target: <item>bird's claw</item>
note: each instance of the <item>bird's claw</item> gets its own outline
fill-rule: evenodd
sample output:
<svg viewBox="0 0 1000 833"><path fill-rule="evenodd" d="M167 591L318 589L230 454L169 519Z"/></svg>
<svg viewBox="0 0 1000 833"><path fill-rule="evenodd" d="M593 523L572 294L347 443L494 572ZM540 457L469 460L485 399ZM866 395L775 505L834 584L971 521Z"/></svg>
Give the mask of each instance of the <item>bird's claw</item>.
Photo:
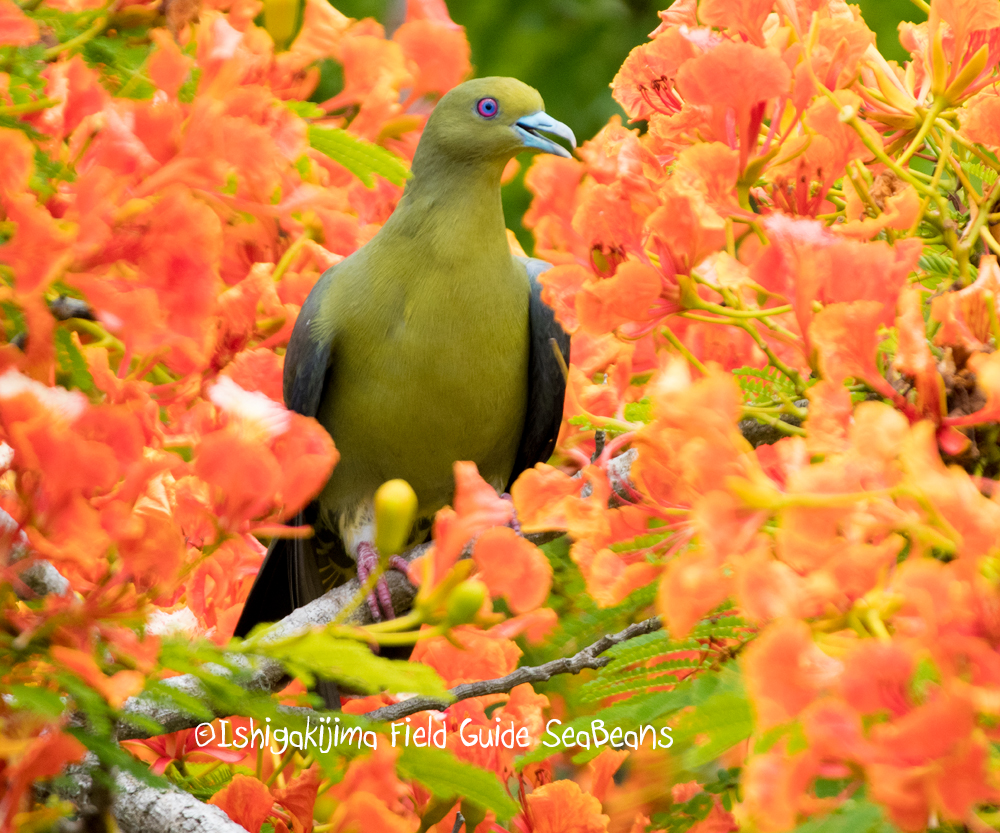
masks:
<svg viewBox="0 0 1000 833"><path fill-rule="evenodd" d="M374 588L367 596L367 601L372 617L375 622L394 619L396 615L392 604L391 593L384 573L377 581ZM372 544L364 542L358 546L357 563L358 580L363 585L374 571L378 568L379 560L378 552ZM388 569L395 569L406 574L409 566L405 560L398 556L391 556L388 565Z"/></svg>
<svg viewBox="0 0 1000 833"><path fill-rule="evenodd" d="M512 497L509 493L505 493L500 497L512 503L512 515L508 525L518 536L523 536L521 526L518 519L516 507L513 506L513 501Z"/></svg>

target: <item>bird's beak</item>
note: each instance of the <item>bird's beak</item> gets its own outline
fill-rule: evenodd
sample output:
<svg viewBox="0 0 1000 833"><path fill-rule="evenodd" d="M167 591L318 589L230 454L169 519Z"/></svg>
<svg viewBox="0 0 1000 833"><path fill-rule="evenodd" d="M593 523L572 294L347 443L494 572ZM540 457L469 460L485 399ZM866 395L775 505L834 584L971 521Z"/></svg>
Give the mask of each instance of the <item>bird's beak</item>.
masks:
<svg viewBox="0 0 1000 833"><path fill-rule="evenodd" d="M540 132L552 134L568 141L572 147L576 149L576 140L573 131L566 125L554 119L541 110L520 119L513 125L513 129L525 147L538 149L544 152L568 158L572 156L565 148L544 136Z"/></svg>

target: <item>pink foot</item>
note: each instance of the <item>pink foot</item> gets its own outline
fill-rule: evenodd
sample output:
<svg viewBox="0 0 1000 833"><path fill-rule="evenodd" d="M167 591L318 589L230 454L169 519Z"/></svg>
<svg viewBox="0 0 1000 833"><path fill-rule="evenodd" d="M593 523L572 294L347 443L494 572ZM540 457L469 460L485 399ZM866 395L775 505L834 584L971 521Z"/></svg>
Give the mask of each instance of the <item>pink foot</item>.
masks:
<svg viewBox="0 0 1000 833"><path fill-rule="evenodd" d="M512 516L508 526L513 529L518 536L522 535L521 527L518 518L516 508L513 507L513 501L512 497L509 493L505 493L500 497L512 503Z"/></svg>
<svg viewBox="0 0 1000 833"><path fill-rule="evenodd" d="M384 573L378 580L372 592L367 595L367 602L374 622L396 618L391 599L391 595ZM366 541L358 545L357 562L358 581L364 584L372 573L378 568L379 556L375 547ZM397 555L389 558L389 569L395 569L406 574L408 570L408 563Z"/></svg>

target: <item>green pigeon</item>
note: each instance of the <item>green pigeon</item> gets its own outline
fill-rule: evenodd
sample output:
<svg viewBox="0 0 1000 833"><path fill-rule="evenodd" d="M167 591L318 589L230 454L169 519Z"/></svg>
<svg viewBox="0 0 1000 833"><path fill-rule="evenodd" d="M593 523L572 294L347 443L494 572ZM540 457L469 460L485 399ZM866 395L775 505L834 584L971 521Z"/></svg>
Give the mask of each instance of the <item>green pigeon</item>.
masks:
<svg viewBox="0 0 1000 833"><path fill-rule="evenodd" d="M316 534L309 540L275 540L268 551L237 625L236 636L245 636L256 623L277 621L357 573L363 581L379 563L374 544L374 493L382 483L398 477L410 483L418 499L418 529L426 530L435 512L451 501L454 488L453 462L474 461L483 477L501 493L523 470L551 456L562 417L569 339L543 301L537 277L550 263L511 255L501 202L500 177L510 158L527 149L569 157L569 151L542 134L560 136L576 147L572 130L546 114L538 91L512 78L494 77L466 81L443 96L429 117L412 163L412 176L397 207L380 231L363 247L325 272L305 300L284 357L284 396L288 408L317 419L331 434L341 457L324 489L299 520L313 525ZM394 616L384 577L368 601L375 619Z"/></svg>

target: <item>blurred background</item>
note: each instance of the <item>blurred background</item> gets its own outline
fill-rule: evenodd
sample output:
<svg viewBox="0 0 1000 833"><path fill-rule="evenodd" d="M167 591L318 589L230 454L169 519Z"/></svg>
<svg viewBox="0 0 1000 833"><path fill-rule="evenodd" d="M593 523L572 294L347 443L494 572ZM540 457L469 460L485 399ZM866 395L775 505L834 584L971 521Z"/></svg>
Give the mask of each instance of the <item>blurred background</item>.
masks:
<svg viewBox="0 0 1000 833"><path fill-rule="evenodd" d="M592 137L615 112L624 115L611 96L609 85L630 49L646 41L649 33L659 24L658 10L670 6L668 0L446 0L452 19L465 27L471 46L472 62L478 76L497 75L514 76L540 90L549 114L571 126L580 142ZM863 0L859 4L866 23L876 34L878 47L884 56L901 62L908 56L898 43L897 25L900 20L918 20L924 16L909 0ZM402 0L333 0L333 5L352 18L373 17L391 29L400 23L406 7ZM519 177L504 187L504 205L508 226L516 232L526 250L531 252L531 236L519 224L530 198L523 185L524 166L531 160L524 156Z"/></svg>

